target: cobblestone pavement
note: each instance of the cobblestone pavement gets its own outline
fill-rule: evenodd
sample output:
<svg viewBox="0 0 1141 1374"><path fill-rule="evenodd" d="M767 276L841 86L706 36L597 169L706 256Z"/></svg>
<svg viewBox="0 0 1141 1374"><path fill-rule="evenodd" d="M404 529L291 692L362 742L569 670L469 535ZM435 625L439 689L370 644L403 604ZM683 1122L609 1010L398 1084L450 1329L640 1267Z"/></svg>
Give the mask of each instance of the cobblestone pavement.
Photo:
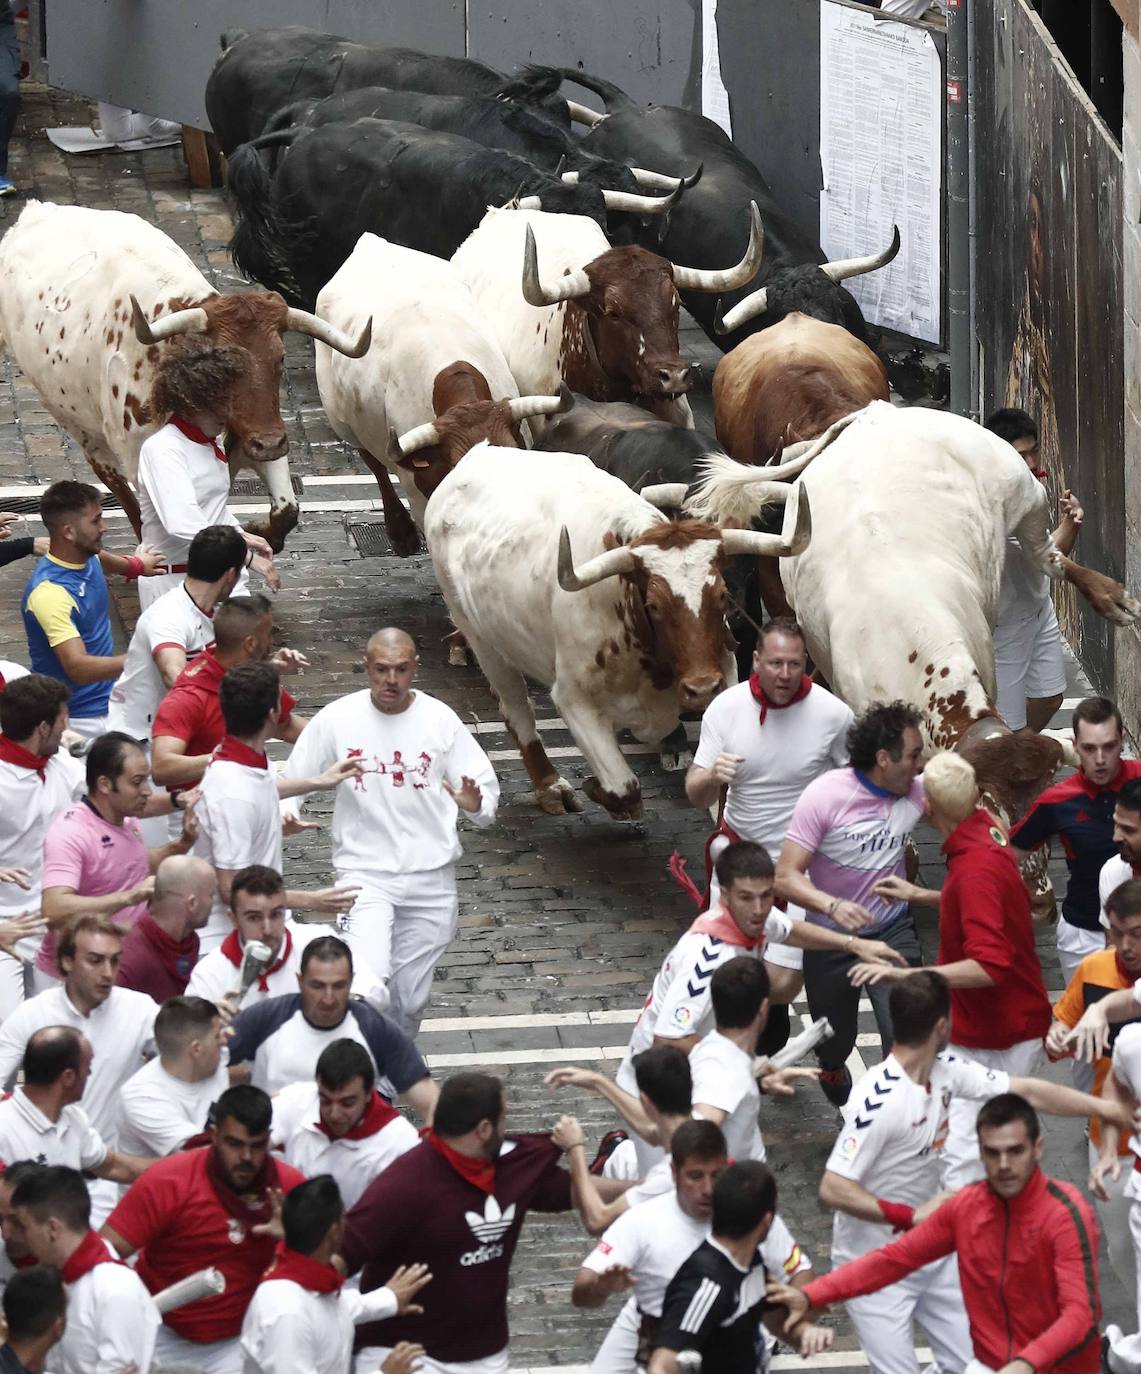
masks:
<svg viewBox="0 0 1141 1374"><path fill-rule="evenodd" d="M514 1128L541 1129L561 1110L576 1110L595 1139L614 1123L599 1103L546 1093L541 1079L551 1064L572 1060L612 1068L661 959L691 917L691 908L666 875L666 860L677 847L697 865L706 825L684 802L681 775L662 773L654 756L632 750L645 798L645 821L618 825L593 806L580 816L552 818L532 810L527 780L477 669L449 669L443 639L449 626L428 558L361 557L345 532L347 523L376 521L373 485L358 460L332 435L318 403L309 342L293 334L288 340L283 409L290 431L293 471L304 481L303 520L280 560L284 584L274 609L281 642L308 653L312 668L291 684L306 712L364 684L359 651L371 630L396 623L415 635L423 661L421 685L459 709L491 753L504 784L499 823L488 832L464 831L461 934L438 968L422 1044L438 1069L480 1062L506 1078ZM222 290L241 286L225 250L230 224L221 192L189 190L178 149L67 158L43 138L44 126L90 122L86 103L34 88L26 88L22 133L13 146L12 177L30 196L139 213L176 239ZM512 1304L512 1366L520 1370L587 1363L613 1313L578 1315L568 1306L569 1285L589 1242L572 1219L534 1219L526 1227L515 1265ZM822 1271L829 1266L830 1221L815 1202L816 1184L837 1129L838 1116L814 1090L791 1102L765 1101L765 1130L785 1216ZM0 508L13 505L13 496L68 475L90 479L83 455L54 425L9 358L0 369ZM0 656L27 657L17 607L26 566L14 565L0 583ZM1046 1161L1053 1172L1084 1183L1086 1148L1080 1123L1051 1127ZM287 842L287 864L297 882L329 879L327 838L320 833ZM548 701L536 701L551 728L544 738L571 775L582 775L581 761ZM1103 1263L1103 1291L1108 1317L1131 1326L1131 1301ZM138 613L136 594L117 580L113 588L122 641ZM690 324L684 342L707 376L719 355ZM937 885L941 871L937 838L927 831L920 836L924 870ZM1048 988L1062 986L1051 933L1038 937ZM862 1364L846 1320L835 1320L841 1364ZM870 1015L861 1020L861 1054L868 1064L879 1058ZM131 539L122 515L112 511L108 546L123 549ZM936 941L929 915L920 918L926 952L933 957ZM5 225L18 215L22 200L0 202ZM241 494L236 509L256 509L261 498ZM696 407L708 416L707 396Z"/></svg>

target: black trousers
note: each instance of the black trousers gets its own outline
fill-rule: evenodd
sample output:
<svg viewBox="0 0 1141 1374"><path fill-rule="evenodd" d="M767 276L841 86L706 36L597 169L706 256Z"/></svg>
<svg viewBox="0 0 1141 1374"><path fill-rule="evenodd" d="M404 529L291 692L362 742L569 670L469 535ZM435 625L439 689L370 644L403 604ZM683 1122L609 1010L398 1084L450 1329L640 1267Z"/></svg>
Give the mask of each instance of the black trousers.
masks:
<svg viewBox="0 0 1141 1374"><path fill-rule="evenodd" d="M7 177L8 146L13 133L20 105L19 78L21 66L21 53L13 22L0 23L0 175Z"/></svg>

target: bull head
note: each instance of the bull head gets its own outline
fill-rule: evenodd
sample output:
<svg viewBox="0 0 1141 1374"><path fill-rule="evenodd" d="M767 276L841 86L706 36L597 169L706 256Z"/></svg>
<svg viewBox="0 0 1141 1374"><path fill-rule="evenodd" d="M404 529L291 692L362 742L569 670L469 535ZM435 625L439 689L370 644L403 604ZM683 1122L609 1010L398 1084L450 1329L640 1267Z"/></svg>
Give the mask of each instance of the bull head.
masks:
<svg viewBox="0 0 1141 1374"><path fill-rule="evenodd" d="M202 306L175 311L152 322L148 320L135 296L130 295L135 336L141 344L150 346L180 334L206 332L209 326L208 312ZM286 312L286 328L308 335L350 358L359 358L367 352L371 342L372 320L370 316L355 340L351 338L331 323L309 312L291 307Z"/></svg>

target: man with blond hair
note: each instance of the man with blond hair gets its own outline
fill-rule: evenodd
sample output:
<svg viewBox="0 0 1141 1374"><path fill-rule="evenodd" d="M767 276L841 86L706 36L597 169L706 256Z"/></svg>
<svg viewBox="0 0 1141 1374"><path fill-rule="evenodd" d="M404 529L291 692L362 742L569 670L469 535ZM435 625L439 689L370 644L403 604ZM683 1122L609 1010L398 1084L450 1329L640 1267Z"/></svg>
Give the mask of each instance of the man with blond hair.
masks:
<svg viewBox="0 0 1141 1374"><path fill-rule="evenodd" d="M1023 1077L1032 1076L1042 1059L1043 1039L1053 1019L1034 942L1030 900L1006 833L980 804L973 767L958 754L943 752L929 759L923 772L924 812L943 837L949 872L942 891L928 890L896 878L884 880L893 898L938 907L940 940L938 968L951 987L951 1050L988 1068ZM978 1105L963 1099L952 1104L944 1185L958 1188L982 1177L975 1128ZM861 986L908 973L888 966L857 965L852 972L852 981Z"/></svg>

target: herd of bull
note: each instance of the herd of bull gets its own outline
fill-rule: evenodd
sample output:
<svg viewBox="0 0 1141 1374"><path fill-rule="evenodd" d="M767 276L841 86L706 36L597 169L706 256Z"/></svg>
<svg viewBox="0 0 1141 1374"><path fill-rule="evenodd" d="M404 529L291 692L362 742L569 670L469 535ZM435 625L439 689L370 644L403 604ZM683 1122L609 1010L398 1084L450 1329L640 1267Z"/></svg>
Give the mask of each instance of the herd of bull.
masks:
<svg viewBox="0 0 1141 1374"><path fill-rule="evenodd" d="M0 331L26 375L137 524L137 451L159 421L147 404L159 351L196 332L246 349L251 363L224 416L231 464L255 466L271 494L266 534L278 549L297 518L278 395L286 330L315 338L317 384L332 426L376 475L393 549L409 554L425 537L450 614L497 696L544 811L580 810L581 799L543 751L526 679L546 685L591 769L584 793L620 819L640 814L639 786L614 738L624 728L676 763L684 748L681 712L699 710L738 673L726 613L744 593L727 560L748 554L768 613L796 613L817 667L852 708L899 697L923 706L930 743L967 752L996 804L1016 810L1010 779L1031 795L1063 760L1057 740L1012 736L996 712L992 633L1008 538L1050 577L1066 576L1112 622L1130 623L1141 605L1114 581L1057 555L1045 491L1012 448L966 418L890 405L887 375L845 278L884 267L900 240L867 257L830 264L780 210L761 175L717 125L683 108L639 106L614 85L579 71L530 67L511 79L481 64L286 28L226 36L205 97L236 205L235 262L269 291L219 294L162 232L131 215L32 202L0 245ZM693 378L677 342L682 303L725 352L713 380L716 440L695 430L687 398ZM602 98L601 115L562 96L567 80Z"/></svg>

